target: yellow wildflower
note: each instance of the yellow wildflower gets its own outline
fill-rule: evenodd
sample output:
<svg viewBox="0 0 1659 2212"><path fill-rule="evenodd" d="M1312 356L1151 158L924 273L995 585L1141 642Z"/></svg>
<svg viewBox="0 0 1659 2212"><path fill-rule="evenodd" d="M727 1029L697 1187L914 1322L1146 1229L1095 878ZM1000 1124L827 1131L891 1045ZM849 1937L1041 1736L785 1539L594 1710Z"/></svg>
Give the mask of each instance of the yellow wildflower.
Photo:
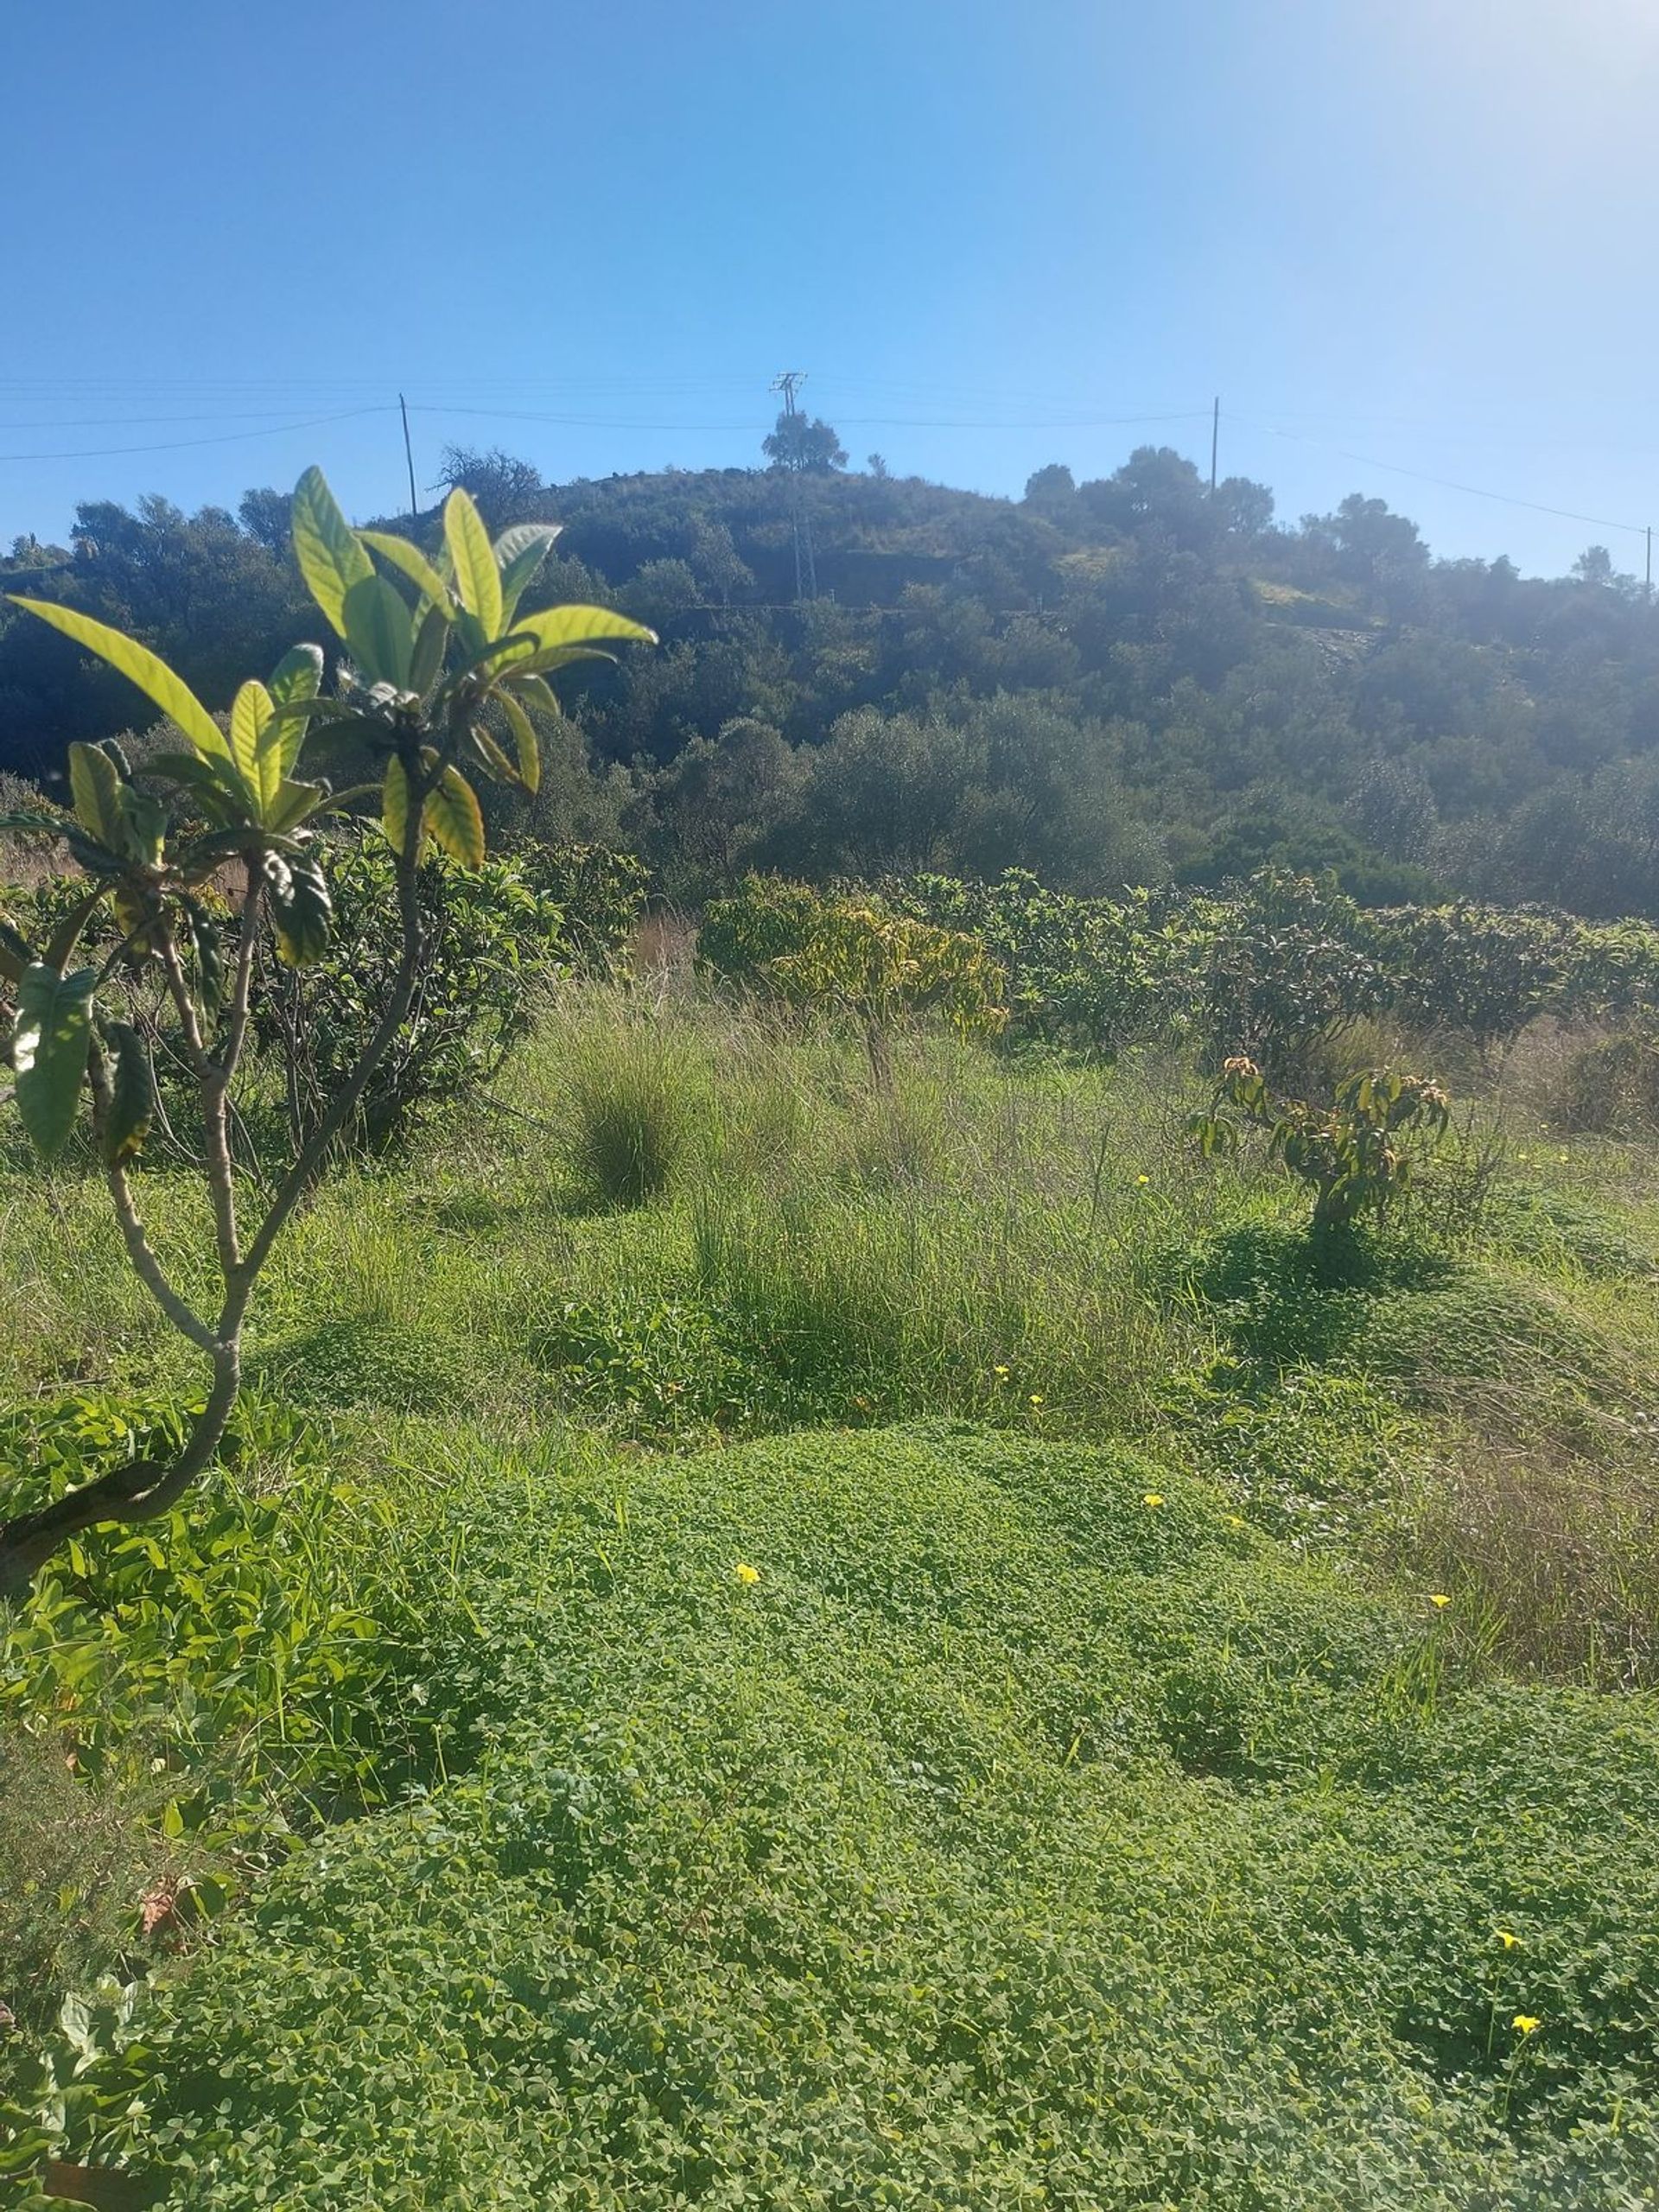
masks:
<svg viewBox="0 0 1659 2212"><path fill-rule="evenodd" d="M1226 1526L1236 1529L1243 1529L1247 1525L1243 1517L1236 1514L1230 1514L1225 1516Z"/></svg>
<svg viewBox="0 0 1659 2212"><path fill-rule="evenodd" d="M749 1587L757 1584L760 1578L760 1570L747 1562L741 1560L736 1563L734 1570L735 1580L741 1584Z"/></svg>
<svg viewBox="0 0 1659 2212"><path fill-rule="evenodd" d="M992 1370L998 1382L1006 1382L1010 1379L1011 1370L1007 1365L999 1363Z"/></svg>
<svg viewBox="0 0 1659 2212"><path fill-rule="evenodd" d="M1518 2013L1513 2018L1512 2025L1523 2037L1529 2037L1539 2028L1541 2022L1537 2017Z"/></svg>
<svg viewBox="0 0 1659 2212"><path fill-rule="evenodd" d="M1497 1937L1506 1949L1516 1947L1522 1940L1511 1931L1503 1929L1499 1929L1495 1931Z"/></svg>
<svg viewBox="0 0 1659 2212"><path fill-rule="evenodd" d="M1046 1402L1041 1394L1031 1394L1028 1402L1034 1408L1040 1408Z"/></svg>
<svg viewBox="0 0 1659 2212"><path fill-rule="evenodd" d="M1143 1494L1143 1505L1154 1509L1161 1507L1165 1502L1164 1495L1155 1491L1149 1491Z"/></svg>
<svg viewBox="0 0 1659 2212"><path fill-rule="evenodd" d="M1151 1179L1148 1173L1141 1173L1137 1176L1136 1180L1137 1186L1146 1186L1149 1185Z"/></svg>
<svg viewBox="0 0 1659 2212"><path fill-rule="evenodd" d="M1444 1593L1429 1593L1429 1602L1437 1608L1443 1609L1450 1604L1451 1600L1450 1597Z"/></svg>

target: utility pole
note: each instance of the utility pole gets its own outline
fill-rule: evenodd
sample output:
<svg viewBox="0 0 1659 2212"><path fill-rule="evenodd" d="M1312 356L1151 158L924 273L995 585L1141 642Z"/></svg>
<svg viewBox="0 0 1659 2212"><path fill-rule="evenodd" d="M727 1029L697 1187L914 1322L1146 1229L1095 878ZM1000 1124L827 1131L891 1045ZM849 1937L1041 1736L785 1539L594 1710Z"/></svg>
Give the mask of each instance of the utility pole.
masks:
<svg viewBox="0 0 1659 2212"><path fill-rule="evenodd" d="M771 391L783 395L788 469L791 473L797 601L817 596L814 550L804 488L804 419L796 405L796 391L806 379L806 372L782 372L772 381Z"/></svg>
<svg viewBox="0 0 1659 2212"><path fill-rule="evenodd" d="M1212 497L1216 494L1217 480L1220 399L1217 395L1213 403L1211 460L1210 480L1210 491Z"/></svg>
<svg viewBox="0 0 1659 2212"><path fill-rule="evenodd" d="M399 402L408 472L411 524L417 521L417 499L407 405L404 394L400 392Z"/></svg>
<svg viewBox="0 0 1659 2212"><path fill-rule="evenodd" d="M1645 548L1646 553L1644 589L1645 599L1650 603L1652 597L1652 543L1653 535L1652 525L1648 525L1645 531Z"/></svg>

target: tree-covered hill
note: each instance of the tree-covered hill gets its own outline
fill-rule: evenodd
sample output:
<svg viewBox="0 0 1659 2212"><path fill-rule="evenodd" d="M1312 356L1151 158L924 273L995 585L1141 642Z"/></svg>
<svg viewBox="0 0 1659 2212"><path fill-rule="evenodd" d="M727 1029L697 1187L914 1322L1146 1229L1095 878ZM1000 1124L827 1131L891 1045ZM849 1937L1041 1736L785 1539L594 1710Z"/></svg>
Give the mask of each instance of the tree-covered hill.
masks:
<svg viewBox="0 0 1659 2212"><path fill-rule="evenodd" d="M1060 464L1037 472L1017 503L892 476L879 458L849 474L830 428L797 418L768 442L771 467L547 483L534 464L500 453L450 452L445 477L470 489L493 526L552 518L566 527L540 589L546 600L615 601L658 629L662 651L569 683L572 724L536 824L630 841L657 861L669 891L696 898L752 864L822 874L932 866L972 874L1022 864L1080 892L1134 880L1214 883L1269 861L1334 869L1360 898L1391 900L1435 892L1557 903L1593 913L1659 913L1659 614L1593 546L1564 580L1524 579L1508 560L1436 562L1408 519L1360 495L1289 528L1275 523L1269 490L1239 478L1209 486L1173 451L1142 448L1110 477L1078 485ZM233 671L272 659L304 618L281 493L260 489L228 511L84 505L67 549L17 541L0 583L66 600L144 636L216 707L227 703ZM133 719L131 695L43 626L0 614L0 770L44 779L70 739L117 732ZM435 535L435 513L390 525Z"/></svg>

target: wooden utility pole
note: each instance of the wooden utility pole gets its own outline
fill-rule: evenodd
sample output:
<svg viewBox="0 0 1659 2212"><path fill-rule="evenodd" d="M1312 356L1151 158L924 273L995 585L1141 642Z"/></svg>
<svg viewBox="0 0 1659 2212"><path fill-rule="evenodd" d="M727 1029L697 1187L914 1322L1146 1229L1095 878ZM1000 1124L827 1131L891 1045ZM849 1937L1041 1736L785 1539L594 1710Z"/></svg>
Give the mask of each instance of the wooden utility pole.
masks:
<svg viewBox="0 0 1659 2212"><path fill-rule="evenodd" d="M400 391L399 401L408 473L411 524L418 520L417 498L407 407L404 397Z"/></svg>
<svg viewBox="0 0 1659 2212"><path fill-rule="evenodd" d="M1212 432L1211 461L1210 478L1210 489L1212 498L1217 490L1217 478L1220 400L1217 395L1214 401L1212 415Z"/></svg>
<svg viewBox="0 0 1659 2212"><path fill-rule="evenodd" d="M773 379L770 389L783 395L785 416L788 425L787 438L788 465L791 476L792 507L797 601L817 597L816 567L810 516L806 507L804 484L804 420L796 405L796 391L805 380L805 372L784 372Z"/></svg>

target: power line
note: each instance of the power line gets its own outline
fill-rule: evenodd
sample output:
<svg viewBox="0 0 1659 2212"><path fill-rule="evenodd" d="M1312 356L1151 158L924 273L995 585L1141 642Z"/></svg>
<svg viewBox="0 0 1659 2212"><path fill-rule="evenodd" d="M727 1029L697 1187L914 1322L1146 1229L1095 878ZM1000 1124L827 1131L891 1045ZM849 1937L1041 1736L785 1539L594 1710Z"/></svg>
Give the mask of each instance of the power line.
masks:
<svg viewBox="0 0 1659 2212"><path fill-rule="evenodd" d="M1359 465L1418 480L1470 496L1593 526L1643 537L1645 527L1560 508L1514 495L1502 493L1358 454L1325 441L1230 414L1230 418L1263 433L1291 442L1312 445L1336 454Z"/></svg>
<svg viewBox="0 0 1659 2212"><path fill-rule="evenodd" d="M346 397L378 387L368 378L153 379L134 383L91 377L52 379L0 378L0 392L12 400L40 393L70 405L198 396L197 411L181 415L66 416L49 421L0 422L0 435L22 430L219 421L256 425L195 436L118 445L0 454L7 464L133 456L243 443L397 410L391 401L367 402L276 423L266 419L279 408L227 407L219 402L279 394ZM734 388L724 378L519 378L486 374L465 379L468 397L448 401L436 396L457 381L441 378L426 388L435 396L409 405L409 413L543 423L560 428L687 434L765 431L766 423L751 419L707 419L665 410L662 418L480 404L493 391L508 396L537 391L684 397ZM1216 406L1113 413L1082 412L1083 404L1052 398L1034 404L1068 411L1048 415L836 414L843 427L991 432L1065 432L1207 419L1211 427L1211 475L1215 475L1221 410ZM1572 510L1360 453L1317 435L1229 411L1229 419L1266 435L1325 450L1357 465L1491 503L1635 537L1644 537L1645 525ZM1032 395L849 378L836 383L849 391L960 398L1030 408ZM815 581L810 530L797 468L802 595L813 596ZM784 395L785 416L799 420L794 400L804 372L788 372L772 388ZM1389 418L1311 416L1302 419L1379 423Z"/></svg>
<svg viewBox="0 0 1659 2212"><path fill-rule="evenodd" d="M172 451L245 442L378 413L396 412L395 406L362 406L301 421L274 425L264 429L225 434L213 436L131 446L17 454L0 454L0 463L108 457Z"/></svg>
<svg viewBox="0 0 1659 2212"><path fill-rule="evenodd" d="M941 416L848 416L836 410L837 423L847 427L910 428L978 430L1057 431L1208 418L1208 409L1144 414L1033 419L972 419ZM410 404L413 412L543 423L563 427L624 429L664 431L765 429L766 424L753 418L734 421L696 420L653 421L429 402Z"/></svg>

